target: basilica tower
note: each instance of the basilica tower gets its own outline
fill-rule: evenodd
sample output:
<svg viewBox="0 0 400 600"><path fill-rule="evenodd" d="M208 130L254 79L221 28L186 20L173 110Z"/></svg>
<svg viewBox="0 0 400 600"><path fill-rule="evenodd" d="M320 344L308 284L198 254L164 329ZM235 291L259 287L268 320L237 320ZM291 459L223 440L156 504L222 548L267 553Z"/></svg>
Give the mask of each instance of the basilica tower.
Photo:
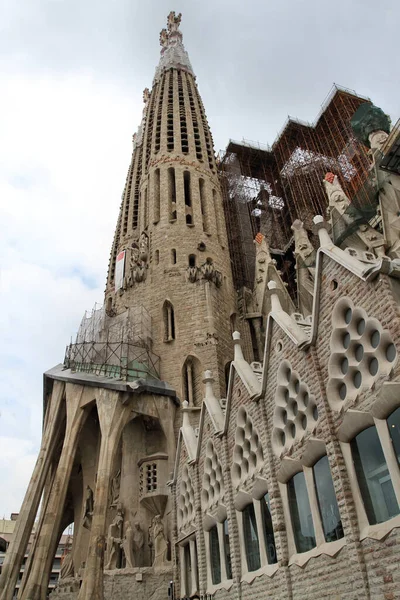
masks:
<svg viewBox="0 0 400 600"><path fill-rule="evenodd" d="M110 259L105 298L105 304L110 326L125 313L140 306L144 307L151 317L151 350L160 357L160 377L174 387L179 397L200 406L202 373L208 368L219 374L219 394L224 395L224 368L231 354L230 318L234 312L234 296L221 194L211 134L190 61L182 42L182 34L179 29L181 16L171 12L168 18L168 27L160 33L161 55L151 90L144 89L144 105L142 122L133 138L133 151L125 186Z"/></svg>

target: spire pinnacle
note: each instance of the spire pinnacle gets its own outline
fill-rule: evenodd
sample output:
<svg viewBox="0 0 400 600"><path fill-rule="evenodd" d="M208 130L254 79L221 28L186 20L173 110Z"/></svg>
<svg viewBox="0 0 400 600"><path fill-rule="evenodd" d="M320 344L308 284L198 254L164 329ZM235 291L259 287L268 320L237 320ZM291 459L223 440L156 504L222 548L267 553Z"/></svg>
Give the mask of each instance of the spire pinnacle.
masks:
<svg viewBox="0 0 400 600"><path fill-rule="evenodd" d="M161 48L161 58L155 74L155 81L159 78L163 71L170 68L174 68L182 69L189 72L193 75L193 71L189 59L188 55L182 43L183 35L179 28L182 16L181 12L177 15L173 10L168 14L167 23L167 28L162 29L159 37Z"/></svg>

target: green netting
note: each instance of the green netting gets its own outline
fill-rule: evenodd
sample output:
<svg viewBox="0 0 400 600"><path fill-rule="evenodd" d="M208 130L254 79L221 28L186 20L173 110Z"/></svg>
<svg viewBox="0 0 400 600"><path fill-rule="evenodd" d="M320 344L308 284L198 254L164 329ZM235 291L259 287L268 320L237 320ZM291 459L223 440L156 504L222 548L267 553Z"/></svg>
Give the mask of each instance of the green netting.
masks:
<svg viewBox="0 0 400 600"><path fill-rule="evenodd" d="M354 133L357 139L368 147L370 146L369 140L369 136L372 132L381 130L387 133L390 133L390 118L379 108L369 103L363 103L353 115L350 122Z"/></svg>

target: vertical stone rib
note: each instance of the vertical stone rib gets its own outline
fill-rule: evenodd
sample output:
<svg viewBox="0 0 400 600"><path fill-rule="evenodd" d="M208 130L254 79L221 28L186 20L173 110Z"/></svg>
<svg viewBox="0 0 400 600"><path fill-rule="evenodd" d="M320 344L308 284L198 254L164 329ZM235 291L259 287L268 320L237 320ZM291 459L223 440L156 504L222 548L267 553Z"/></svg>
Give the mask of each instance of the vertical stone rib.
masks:
<svg viewBox="0 0 400 600"><path fill-rule="evenodd" d="M198 114L196 110L195 99L194 95L193 90L194 83L191 76L186 73L186 80L189 99L190 108L192 120L193 131L195 151L197 160L203 162L203 155L201 142L199 121L198 118Z"/></svg>

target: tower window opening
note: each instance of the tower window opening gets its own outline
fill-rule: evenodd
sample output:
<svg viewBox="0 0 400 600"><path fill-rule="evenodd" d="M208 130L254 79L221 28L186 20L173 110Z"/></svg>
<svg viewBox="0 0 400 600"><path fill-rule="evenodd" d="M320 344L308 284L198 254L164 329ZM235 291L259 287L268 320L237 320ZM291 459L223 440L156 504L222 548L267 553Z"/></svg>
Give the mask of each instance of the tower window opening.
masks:
<svg viewBox="0 0 400 600"><path fill-rule="evenodd" d="M182 76L181 71L178 71L178 85L179 107L180 122L181 136L181 148L183 153L186 154L189 152L188 139L186 117L185 103L184 94Z"/></svg>
<svg viewBox="0 0 400 600"><path fill-rule="evenodd" d="M160 169L156 169L154 173L154 213L153 220L154 224L158 223L160 219Z"/></svg>
<svg viewBox="0 0 400 600"><path fill-rule="evenodd" d="M173 82L174 76L174 71L171 69L169 73L168 97L167 118L167 150L171 152L174 148L174 134L173 111L173 96L174 80Z"/></svg>
<svg viewBox="0 0 400 600"><path fill-rule="evenodd" d="M221 246L224 247L223 244L222 234L221 219L220 208L218 202L218 196L215 189L213 189L212 192L214 209L215 213L215 218L217 230L217 234L218 240Z"/></svg>
<svg viewBox="0 0 400 600"><path fill-rule="evenodd" d="M152 492L157 490L157 464L153 463L151 464L146 465L146 488L147 492Z"/></svg>
<svg viewBox="0 0 400 600"><path fill-rule="evenodd" d="M135 177L134 198L133 207L132 222L132 226L135 230L138 225L139 198L140 193L139 189L140 185L142 166L142 148L139 148L135 151L137 152L137 156L135 168L136 168Z"/></svg>
<svg viewBox="0 0 400 600"><path fill-rule="evenodd" d="M177 260L177 258L176 249L172 249L171 252L171 262L172 264L176 264Z"/></svg>
<svg viewBox="0 0 400 600"><path fill-rule="evenodd" d="M176 186L175 171L173 167L168 169L168 185L169 207L169 221L173 221L177 219L176 203Z"/></svg>
<svg viewBox="0 0 400 600"><path fill-rule="evenodd" d="M169 342L175 340L175 327L174 312L173 305L169 301L165 301L163 308L164 335L164 342Z"/></svg>
<svg viewBox="0 0 400 600"><path fill-rule="evenodd" d="M143 202L144 206L143 205L144 219L144 228L145 230L148 226L148 188L146 187L144 191L143 198L144 198Z"/></svg>
<svg viewBox="0 0 400 600"><path fill-rule="evenodd" d="M146 149L146 153L145 168L147 173L151 152L152 141L153 135L153 128L154 130L153 124L154 122L155 104L156 88L154 88L152 92L150 97L148 110L147 115L147 128Z"/></svg>
<svg viewBox="0 0 400 600"><path fill-rule="evenodd" d="M200 205L202 217L202 221L203 231L208 234L209 231L209 218L206 199L205 196L205 183L204 179L200 178L199 181L199 187Z"/></svg>
<svg viewBox="0 0 400 600"><path fill-rule="evenodd" d="M191 267L195 267L196 265L196 255L192 254L190 255L189 256L189 266Z"/></svg>
<svg viewBox="0 0 400 600"><path fill-rule="evenodd" d="M185 210L186 224L191 225L193 224L193 215L191 195L190 172L186 171L184 173L184 190Z"/></svg>
<svg viewBox="0 0 400 600"><path fill-rule="evenodd" d="M183 387L182 392L182 396L189 404L189 406L201 406L203 395L203 387L202 378L203 370L200 361L195 356L188 356L183 366L182 373L182 381Z"/></svg>
<svg viewBox="0 0 400 600"><path fill-rule="evenodd" d="M195 145L196 157L199 161L203 161L203 157L199 132L199 127L196 109L192 87L190 79L190 75L186 74L186 78L190 109L191 113Z"/></svg>
<svg viewBox="0 0 400 600"><path fill-rule="evenodd" d="M156 250L155 253L155 264L158 265L159 263L159 250Z"/></svg>
<svg viewBox="0 0 400 600"><path fill-rule="evenodd" d="M167 85L167 80L164 74L164 78L160 85L160 92L158 102L157 117L155 139L155 151L157 154L160 150L161 140L161 133L162 113L164 94L164 90Z"/></svg>

